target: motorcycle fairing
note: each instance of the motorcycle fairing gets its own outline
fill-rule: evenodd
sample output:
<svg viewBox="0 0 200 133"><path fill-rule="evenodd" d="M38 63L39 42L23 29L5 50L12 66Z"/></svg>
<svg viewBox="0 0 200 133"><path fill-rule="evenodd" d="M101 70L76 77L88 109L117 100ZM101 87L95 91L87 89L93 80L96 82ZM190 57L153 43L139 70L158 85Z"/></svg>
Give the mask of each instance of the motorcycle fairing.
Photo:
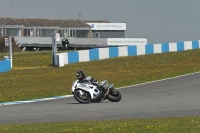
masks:
<svg viewBox="0 0 200 133"><path fill-rule="evenodd" d="M97 86L93 85L92 84L88 82L82 83L78 83L78 80L74 82L72 88L72 92L76 91L78 89L79 90L83 90L90 93L91 99L92 99L101 92L97 89ZM81 91L80 93L82 93Z"/></svg>

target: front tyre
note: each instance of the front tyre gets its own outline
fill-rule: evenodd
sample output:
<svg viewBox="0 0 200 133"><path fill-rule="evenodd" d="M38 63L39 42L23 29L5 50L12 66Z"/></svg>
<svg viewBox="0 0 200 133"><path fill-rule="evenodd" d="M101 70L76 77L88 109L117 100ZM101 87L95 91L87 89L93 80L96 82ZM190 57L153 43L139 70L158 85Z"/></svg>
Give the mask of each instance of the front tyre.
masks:
<svg viewBox="0 0 200 133"><path fill-rule="evenodd" d="M81 90L76 90L74 93L74 97L78 102L83 103L90 103L91 102L91 98L88 92Z"/></svg>
<svg viewBox="0 0 200 133"><path fill-rule="evenodd" d="M121 93L117 90L113 90L115 91L111 92L107 95L107 99L112 102L119 102L121 99L122 98Z"/></svg>

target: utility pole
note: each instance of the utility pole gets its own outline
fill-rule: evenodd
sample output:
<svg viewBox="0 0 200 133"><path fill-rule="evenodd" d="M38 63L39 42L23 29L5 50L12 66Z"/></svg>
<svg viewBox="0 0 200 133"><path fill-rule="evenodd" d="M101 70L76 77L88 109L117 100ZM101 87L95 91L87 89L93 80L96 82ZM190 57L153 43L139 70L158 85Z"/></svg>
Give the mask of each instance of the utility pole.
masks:
<svg viewBox="0 0 200 133"><path fill-rule="evenodd" d="M82 12L78 12L79 14L79 20L82 14Z"/></svg>

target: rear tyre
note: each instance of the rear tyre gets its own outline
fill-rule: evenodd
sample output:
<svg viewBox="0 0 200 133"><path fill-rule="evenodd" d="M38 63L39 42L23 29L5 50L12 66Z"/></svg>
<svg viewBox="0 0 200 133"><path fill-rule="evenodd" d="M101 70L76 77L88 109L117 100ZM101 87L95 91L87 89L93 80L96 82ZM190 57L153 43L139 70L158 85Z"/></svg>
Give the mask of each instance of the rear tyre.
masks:
<svg viewBox="0 0 200 133"><path fill-rule="evenodd" d="M83 103L90 103L91 102L91 98L88 92L82 90L81 91L84 93L81 95L79 91L80 91L79 89L78 91L77 89L74 93L74 97L78 102Z"/></svg>
<svg viewBox="0 0 200 133"><path fill-rule="evenodd" d="M119 102L120 101L122 97L120 92L117 90L113 90L113 92L109 92L108 96L107 94L107 99L112 102Z"/></svg>

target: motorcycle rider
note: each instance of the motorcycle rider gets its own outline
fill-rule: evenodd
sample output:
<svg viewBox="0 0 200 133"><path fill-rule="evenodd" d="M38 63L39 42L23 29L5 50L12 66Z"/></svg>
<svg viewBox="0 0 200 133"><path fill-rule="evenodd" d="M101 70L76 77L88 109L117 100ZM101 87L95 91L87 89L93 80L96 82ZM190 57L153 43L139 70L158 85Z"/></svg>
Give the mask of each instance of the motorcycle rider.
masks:
<svg viewBox="0 0 200 133"><path fill-rule="evenodd" d="M85 81L90 81L93 85L97 86L98 90L100 91L99 95L98 95L92 99L90 100L93 101L97 101L101 99L102 95L103 87L102 89L99 85L98 87L98 81L94 78L93 78L90 76L85 75L83 71L78 71L76 74L76 76L79 81L79 83L83 83Z"/></svg>
<svg viewBox="0 0 200 133"><path fill-rule="evenodd" d="M89 81L94 85L98 86L98 81L94 78L93 78L90 76L85 75L83 71L78 71L76 74L76 76L80 83L83 83L85 81Z"/></svg>
<svg viewBox="0 0 200 133"><path fill-rule="evenodd" d="M66 45L69 45L69 41L65 36L62 40L62 49L65 50L67 49Z"/></svg>

